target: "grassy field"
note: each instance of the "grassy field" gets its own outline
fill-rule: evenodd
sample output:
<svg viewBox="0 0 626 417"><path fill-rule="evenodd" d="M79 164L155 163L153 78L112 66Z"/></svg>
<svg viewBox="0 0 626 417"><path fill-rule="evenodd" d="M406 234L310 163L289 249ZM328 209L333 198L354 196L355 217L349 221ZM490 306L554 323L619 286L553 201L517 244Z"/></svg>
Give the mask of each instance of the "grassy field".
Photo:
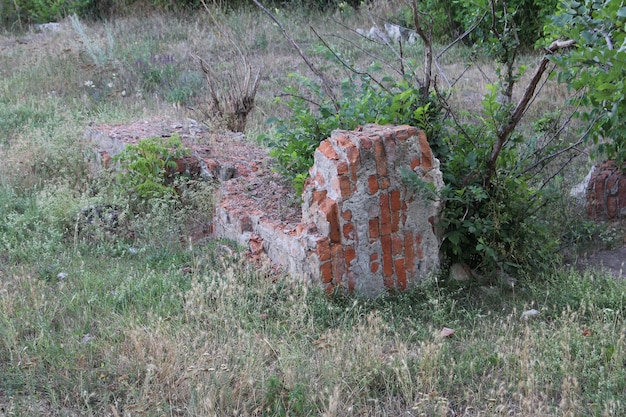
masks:
<svg viewBox="0 0 626 417"><path fill-rule="evenodd" d="M371 300L328 296L291 278L276 276L269 265L252 265L226 242L188 240L190 223L210 219L213 189L209 183L190 183L183 198L160 197L141 202L109 176L92 177L86 160L91 151L82 136L90 123L127 122L150 116L205 119L208 89L195 55L208 61L216 74L241 74L246 64L262 71L256 106L246 129L250 140L267 131L266 118L287 115L285 107L273 100L291 80L288 71L309 72L270 20L253 9L229 15L203 13L187 17L151 15L92 24L68 18L57 32L0 35L0 402L0 416L408 416L616 416L626 414L626 327L624 321L626 285L597 270L582 274L563 266L541 276L525 277L514 288L444 283L433 277L408 293ZM352 62L365 67L375 59L392 63L393 53L351 35L340 23L355 27L371 26L368 13L346 10L327 17L280 11L278 15L304 50L338 82L346 73L324 60L327 54L308 28L313 25ZM490 62L478 62L457 82L451 102L473 109L483 92L478 86L495 73ZM596 232L601 236L596 245L621 243L618 229L602 228L583 220L564 201L559 209L575 243ZM116 205L124 232L80 225L81 209L98 204ZM461 73L470 52L459 46L442 58L442 65L451 80ZM566 93L550 84L538 100L537 115L557 109ZM372 15L393 14L392 2L381 2ZM408 45L405 55L419 57L420 45ZM564 190L579 179L572 174L561 181ZM538 309L538 316L524 320L523 311ZM455 330L452 336L442 337L443 327ZM219 121L210 118L211 128L220 129Z"/></svg>

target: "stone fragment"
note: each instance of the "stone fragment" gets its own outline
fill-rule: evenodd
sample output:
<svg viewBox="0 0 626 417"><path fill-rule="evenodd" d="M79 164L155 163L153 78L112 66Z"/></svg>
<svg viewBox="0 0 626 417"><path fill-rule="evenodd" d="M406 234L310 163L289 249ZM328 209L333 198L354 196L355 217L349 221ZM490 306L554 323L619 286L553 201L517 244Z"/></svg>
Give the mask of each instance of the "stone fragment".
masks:
<svg viewBox="0 0 626 417"><path fill-rule="evenodd" d="M472 278L472 274L470 269L468 265L459 263L455 263L450 267L449 276L450 280L457 281L468 281Z"/></svg>
<svg viewBox="0 0 626 417"><path fill-rule="evenodd" d="M539 315L539 311L535 309L529 309L531 310L524 311L522 314L522 319L529 320L527 319L533 318Z"/></svg>

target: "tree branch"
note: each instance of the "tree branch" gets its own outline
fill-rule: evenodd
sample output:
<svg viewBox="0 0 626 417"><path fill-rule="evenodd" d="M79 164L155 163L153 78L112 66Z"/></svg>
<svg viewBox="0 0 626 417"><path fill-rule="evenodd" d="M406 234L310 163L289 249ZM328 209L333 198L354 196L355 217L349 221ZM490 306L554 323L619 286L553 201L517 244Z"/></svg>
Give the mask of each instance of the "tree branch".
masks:
<svg viewBox="0 0 626 417"><path fill-rule="evenodd" d="M341 58L331 47L316 31L313 27L309 27L326 48L338 61L341 64L348 70L353 73L362 76L367 76L376 84L385 91L389 93L389 90L385 86L369 73L357 70L357 69L350 65Z"/></svg>
<svg viewBox="0 0 626 417"><path fill-rule="evenodd" d="M432 66L433 58L431 38L432 31L429 27L429 34L427 34L421 24L420 13L417 6L417 0L413 0L412 3L414 22L416 32L422 40L424 44L424 79L422 84L420 87L420 93L423 98L427 98L429 94L432 75Z"/></svg>
<svg viewBox="0 0 626 417"><path fill-rule="evenodd" d="M257 0L253 0L254 4L258 7L276 23L281 30L284 38L293 46L309 68L321 81L325 93L331 100L336 109L339 109L338 101L334 92L331 87L329 82L323 72L313 65L313 64L295 41L289 34L279 20L266 8Z"/></svg>
<svg viewBox="0 0 626 417"><path fill-rule="evenodd" d="M518 104L511 114L508 122L500 128L497 135L498 137L487 162L487 175L485 179L485 185L489 185L492 177L495 172L497 159L504 145L507 141L512 133L519 123L526 110L540 80L545 72L549 62L549 56L558 50L575 45L575 40L569 40L567 41L554 41L546 50L546 55L544 56Z"/></svg>

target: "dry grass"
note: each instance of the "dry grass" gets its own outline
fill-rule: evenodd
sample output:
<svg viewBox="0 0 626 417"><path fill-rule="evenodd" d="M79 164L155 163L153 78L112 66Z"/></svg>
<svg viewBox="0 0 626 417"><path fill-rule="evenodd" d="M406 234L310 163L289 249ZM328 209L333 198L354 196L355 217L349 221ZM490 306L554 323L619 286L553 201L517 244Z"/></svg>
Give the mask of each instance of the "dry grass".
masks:
<svg viewBox="0 0 626 417"><path fill-rule="evenodd" d="M330 298L285 277L277 277L267 265L249 265L222 242L180 244L188 226L211 209L210 189L200 189L184 204L156 200L139 212L130 210L129 196L115 186L112 178L93 179L86 168L89 151L82 138L89 122L124 122L148 115L196 118L210 93L194 55L204 58L217 78L228 74L237 55L229 45L238 44L251 68L262 68L253 112L247 122L249 136L267 129L266 118L288 114L274 99L291 80L286 73L294 71L313 77L270 22L253 9L234 14L182 18L162 15L123 19L106 23L63 22L61 32L0 37L0 160L0 322L0 415L103 416L214 416L235 415L264 416L505 416L624 415L625 372L624 282L564 270L520 284L514 292L499 288L457 288L430 281L408 294L376 300ZM311 24L356 65L365 69L378 56L386 63L394 62L392 53L355 36L327 17L283 12L278 15L310 57L338 82L348 73L328 61L307 26ZM458 47L441 61L449 79L462 74L450 102L471 112L478 108L484 80L494 78L494 66L482 61L463 73L468 52ZM116 203L125 211L136 238L95 234L86 238L75 233L76 213L92 202ZM376 2L372 13L336 12L335 19L360 28L371 24L371 17L394 12L401 2ZM563 98L563 90L549 83L538 100L537 115L554 110ZM521 311L535 307L542 313L534 320L521 320ZM451 338L438 336L443 326L456 330ZM418 56L420 45L408 46L406 53Z"/></svg>

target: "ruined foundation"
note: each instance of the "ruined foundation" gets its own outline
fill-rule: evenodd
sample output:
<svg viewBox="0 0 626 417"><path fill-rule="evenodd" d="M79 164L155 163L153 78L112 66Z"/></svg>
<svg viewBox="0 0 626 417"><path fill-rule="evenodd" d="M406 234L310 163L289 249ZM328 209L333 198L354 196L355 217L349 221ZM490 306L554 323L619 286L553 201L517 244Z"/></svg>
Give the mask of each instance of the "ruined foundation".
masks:
<svg viewBox="0 0 626 417"><path fill-rule="evenodd" d="M231 239L256 251L262 247L272 261L289 273L323 286L328 292L338 287L366 296L376 296L388 291L407 289L439 266L439 241L434 228L440 209L440 203L417 193L402 181L403 170L413 170L423 181L433 184L437 190L444 186L438 160L434 158L424 132L410 126L387 126L367 125L355 131L335 131L330 138L322 142L315 153L315 161L304 189L301 220L295 224L273 219L260 208L254 210L236 203L242 196L224 195L217 207L214 222L214 235Z"/></svg>

